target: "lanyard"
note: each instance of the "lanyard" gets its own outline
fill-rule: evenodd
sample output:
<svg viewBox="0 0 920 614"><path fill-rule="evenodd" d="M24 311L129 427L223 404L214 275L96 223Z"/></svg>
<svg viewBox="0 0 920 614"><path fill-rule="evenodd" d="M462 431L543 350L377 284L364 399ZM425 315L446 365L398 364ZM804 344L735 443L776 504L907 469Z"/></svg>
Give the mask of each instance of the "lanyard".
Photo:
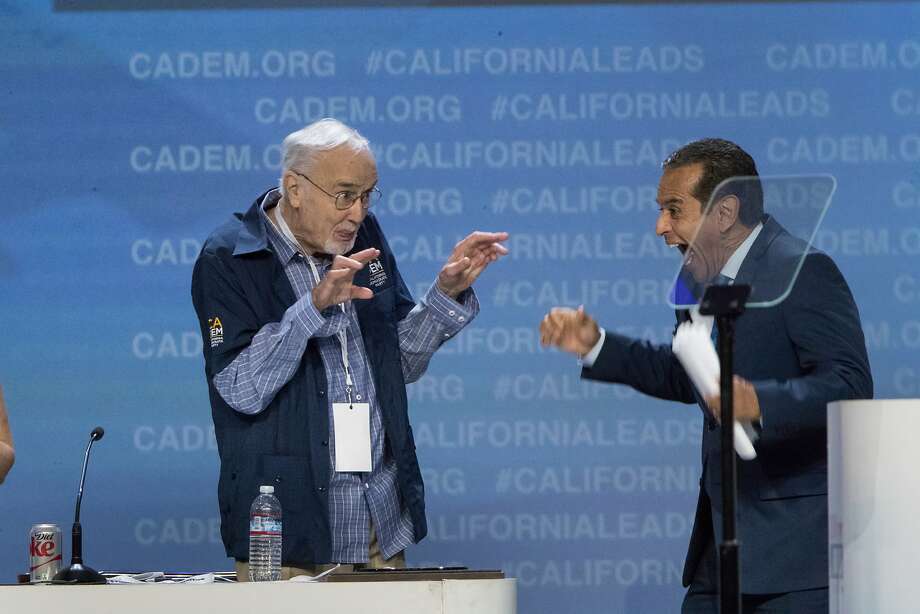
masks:
<svg viewBox="0 0 920 614"><path fill-rule="evenodd" d="M281 210L279 200L277 214L277 225L284 236L292 242L307 261L310 267L312 275L316 285L320 284L320 276L312 257L304 253L299 243L296 239L285 220ZM353 382L348 357L347 334L347 321L345 326L337 334L340 344L341 354L345 372L346 380L346 392L348 396L348 401L351 406L352 402L352 394ZM339 306L347 317L347 311L344 303L340 303Z"/></svg>

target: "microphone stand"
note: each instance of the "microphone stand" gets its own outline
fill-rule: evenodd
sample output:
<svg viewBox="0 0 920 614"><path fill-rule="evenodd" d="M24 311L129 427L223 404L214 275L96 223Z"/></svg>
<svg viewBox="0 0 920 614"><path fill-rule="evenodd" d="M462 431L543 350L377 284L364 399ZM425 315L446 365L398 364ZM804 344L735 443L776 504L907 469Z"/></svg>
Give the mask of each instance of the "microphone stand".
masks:
<svg viewBox="0 0 920 614"><path fill-rule="evenodd" d="M737 478L736 453L734 449L733 360L735 321L743 312L751 291L750 285L712 285L707 288L700 304L700 313L704 315L715 315L718 329L718 351L720 362L721 434L721 470L722 484L721 495L723 510L723 540L719 547L719 572L720 614L741 614L741 602L740 543L736 536Z"/></svg>
<svg viewBox="0 0 920 614"><path fill-rule="evenodd" d="M91 433L85 453L80 483L76 501L74 521L72 531L72 552L71 565L57 573L52 580L52 584L105 584L106 580L104 576L92 568L83 565L82 554L82 528L80 522L80 511L90 450L93 443L104 435L104 430L100 427L96 427Z"/></svg>

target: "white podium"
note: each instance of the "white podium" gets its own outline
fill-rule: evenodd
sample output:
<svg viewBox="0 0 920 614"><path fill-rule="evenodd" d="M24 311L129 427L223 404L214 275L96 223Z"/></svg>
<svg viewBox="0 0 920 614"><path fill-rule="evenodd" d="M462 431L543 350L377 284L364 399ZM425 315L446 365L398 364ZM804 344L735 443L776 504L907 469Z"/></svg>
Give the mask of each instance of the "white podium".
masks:
<svg viewBox="0 0 920 614"><path fill-rule="evenodd" d="M828 405L828 480L830 559L830 614L856 614L877 613L892 614L920 612L920 519L920 440L920 399L872 400L834 402Z"/></svg>
<svg viewBox="0 0 920 614"><path fill-rule="evenodd" d="M25 585L0 587L0 612L7 614L34 612L85 614L155 614L192 612L230 614L250 614L255 611L270 614L289 614L293 612L322 614L516 614L516 579L497 579L492 580L468 580L304 583L284 582L191 585L183 584L167 584L80 586Z"/></svg>

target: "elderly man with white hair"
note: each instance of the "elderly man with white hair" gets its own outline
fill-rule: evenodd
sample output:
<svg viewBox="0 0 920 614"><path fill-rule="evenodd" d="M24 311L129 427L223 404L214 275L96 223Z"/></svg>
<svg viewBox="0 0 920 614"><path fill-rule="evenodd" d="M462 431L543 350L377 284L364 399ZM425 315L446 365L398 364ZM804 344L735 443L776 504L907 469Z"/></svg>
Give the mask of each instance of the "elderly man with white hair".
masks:
<svg viewBox="0 0 920 614"><path fill-rule="evenodd" d="M218 488L222 536L228 555L236 559L239 579L247 579L249 506L262 485L272 485L283 509L282 579L301 574L313 575L332 564L378 567L405 565L404 549L426 536L424 491L408 416L406 386L423 375L434 352L477 316L479 305L471 285L490 264L507 253L505 232L474 232L458 243L426 295L416 305L403 281L380 226L368 209L380 198L376 163L366 138L337 120L323 119L289 135L283 142L281 184L258 197L249 209L218 228L206 241L193 270L192 295L204 341L205 368L221 464Z"/></svg>

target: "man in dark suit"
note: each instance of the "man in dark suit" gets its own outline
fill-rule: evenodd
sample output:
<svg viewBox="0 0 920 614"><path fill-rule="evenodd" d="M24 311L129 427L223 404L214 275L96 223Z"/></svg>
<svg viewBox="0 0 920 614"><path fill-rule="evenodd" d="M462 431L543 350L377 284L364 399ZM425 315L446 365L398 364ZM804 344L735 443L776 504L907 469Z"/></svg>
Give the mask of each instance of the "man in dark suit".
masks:
<svg viewBox="0 0 920 614"><path fill-rule="evenodd" d="M754 461L738 461L738 536L740 540L744 612L828 612L828 548L826 404L834 400L872 398L872 381L858 311L846 282L832 260L786 232L771 216L763 214L763 193L753 158L733 143L719 139L706 139L685 145L665 161L657 197L660 211L655 232L684 254L684 268L698 284L721 280L752 285L752 300L780 297L804 255L804 262L789 296L776 307L747 310L736 323L734 406L737 419L752 422L759 433ZM658 345L604 331L583 309L554 308L541 323L541 342L582 356L584 378L625 384L654 397L701 405L704 411L701 490L682 580L687 589L682 612L718 612L717 545L722 533L719 397L702 400L668 345ZM686 311L678 311L678 322L688 318ZM725 180L739 177L752 178L723 184Z"/></svg>

